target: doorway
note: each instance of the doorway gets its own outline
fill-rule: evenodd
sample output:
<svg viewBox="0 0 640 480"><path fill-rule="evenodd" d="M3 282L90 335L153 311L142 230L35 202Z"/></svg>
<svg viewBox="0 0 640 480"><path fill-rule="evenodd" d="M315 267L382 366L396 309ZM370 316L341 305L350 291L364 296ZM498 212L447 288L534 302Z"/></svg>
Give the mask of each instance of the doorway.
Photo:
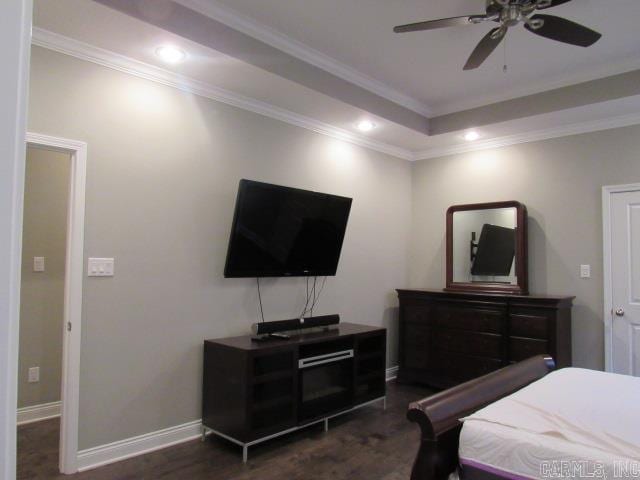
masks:
<svg viewBox="0 0 640 480"><path fill-rule="evenodd" d="M86 162L86 144L82 142L32 133L27 133L27 155L24 198L24 216L23 237L25 241L22 260L24 281L21 285L21 292L26 296L21 303L20 359L18 373L19 400L24 408L17 412L20 428L30 427L25 422L43 419L43 429L49 437L53 436L59 439L52 448L59 453L53 464L62 473L73 473L77 472L79 375L82 293ZM44 424L44 418L54 419L59 416L59 423ZM41 329L46 329L48 338L44 338ZM59 395L55 395L56 381Z"/></svg>
<svg viewBox="0 0 640 480"><path fill-rule="evenodd" d="M605 368L610 372L636 376L640 376L640 184L603 188L604 259L605 317Z"/></svg>
<svg viewBox="0 0 640 480"><path fill-rule="evenodd" d="M51 150L36 146L26 146L25 172L20 299L20 320L19 341L17 435L18 439L18 479L33 477L33 449L49 460L36 463L57 465L59 446L58 437L61 409L62 365L67 222L71 159L70 153Z"/></svg>

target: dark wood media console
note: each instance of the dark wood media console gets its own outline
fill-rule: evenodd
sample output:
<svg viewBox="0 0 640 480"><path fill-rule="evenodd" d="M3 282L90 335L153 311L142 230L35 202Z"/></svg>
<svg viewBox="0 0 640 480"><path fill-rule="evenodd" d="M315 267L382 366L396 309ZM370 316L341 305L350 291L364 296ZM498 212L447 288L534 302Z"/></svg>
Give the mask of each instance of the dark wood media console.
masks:
<svg viewBox="0 0 640 480"><path fill-rule="evenodd" d="M312 424L323 422L326 430L330 418L376 401L384 401L386 393L385 375L386 369L386 329L347 323L343 323L326 330L293 335L287 340L273 339L259 343L246 336L204 341L203 405L203 438L209 433L222 437L243 447L243 462L247 461L248 447Z"/></svg>

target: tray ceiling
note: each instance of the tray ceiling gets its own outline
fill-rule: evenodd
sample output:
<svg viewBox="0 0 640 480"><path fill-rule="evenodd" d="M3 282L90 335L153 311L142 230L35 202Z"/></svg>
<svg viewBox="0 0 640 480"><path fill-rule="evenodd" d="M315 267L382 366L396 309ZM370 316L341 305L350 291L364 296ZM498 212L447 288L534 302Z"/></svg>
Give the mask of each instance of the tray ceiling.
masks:
<svg viewBox="0 0 640 480"><path fill-rule="evenodd" d="M478 71L462 72L462 64L489 26L483 25L401 35L391 32L395 24L483 11L484 0L404 0L398 3L381 0L261 0L98 0L35 0L35 44L172 84L197 85L188 91L215 92L211 97L239 105L250 105L251 110L411 160L473 148L462 136L469 127L480 127L481 137L478 148L517 142L640 122L640 39L635 30L640 16L640 3L636 0L578 0L554 9L554 13L595 28L605 34L601 42L588 49L564 45L531 35L521 27L510 33L506 48L509 72L502 72L504 52L497 52ZM188 61L173 66L162 64L154 54L156 46L169 41L188 51ZM148 16L164 4L173 13L187 7L195 16L178 27ZM364 135L354 125L362 118L369 118L379 127ZM192 34L201 26L217 25L204 40ZM534 94L566 86L571 88L550 94ZM599 82L571 85L600 78ZM607 84L617 89L607 93ZM612 77L622 72L631 72L624 76ZM172 83L163 79L173 76Z"/></svg>

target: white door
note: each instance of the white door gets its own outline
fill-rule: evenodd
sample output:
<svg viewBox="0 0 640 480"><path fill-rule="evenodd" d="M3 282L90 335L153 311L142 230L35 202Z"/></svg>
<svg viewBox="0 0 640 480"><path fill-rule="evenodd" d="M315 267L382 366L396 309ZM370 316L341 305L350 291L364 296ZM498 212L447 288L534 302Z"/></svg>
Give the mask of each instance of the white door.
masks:
<svg viewBox="0 0 640 480"><path fill-rule="evenodd" d="M611 334L610 370L617 373L640 376L640 190L611 193L610 202L611 280L610 284L611 312L610 330Z"/></svg>

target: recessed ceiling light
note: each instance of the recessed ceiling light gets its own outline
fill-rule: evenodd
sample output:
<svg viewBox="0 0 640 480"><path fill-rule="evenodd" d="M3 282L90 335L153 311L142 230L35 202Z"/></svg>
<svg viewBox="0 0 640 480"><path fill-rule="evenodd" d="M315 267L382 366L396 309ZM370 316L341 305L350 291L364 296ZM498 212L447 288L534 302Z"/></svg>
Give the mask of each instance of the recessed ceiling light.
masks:
<svg viewBox="0 0 640 480"><path fill-rule="evenodd" d="M356 125L357 129L363 132L367 132L373 130L376 126L372 121L368 120L362 120Z"/></svg>
<svg viewBox="0 0 640 480"><path fill-rule="evenodd" d="M474 141L480 138L480 134L478 132L474 131L469 131L464 135L464 139L467 141Z"/></svg>
<svg viewBox="0 0 640 480"><path fill-rule="evenodd" d="M162 60L167 63L171 63L173 64L178 63L182 61L186 58L186 53L182 50L174 46L168 45L158 47L155 51L156 55Z"/></svg>

